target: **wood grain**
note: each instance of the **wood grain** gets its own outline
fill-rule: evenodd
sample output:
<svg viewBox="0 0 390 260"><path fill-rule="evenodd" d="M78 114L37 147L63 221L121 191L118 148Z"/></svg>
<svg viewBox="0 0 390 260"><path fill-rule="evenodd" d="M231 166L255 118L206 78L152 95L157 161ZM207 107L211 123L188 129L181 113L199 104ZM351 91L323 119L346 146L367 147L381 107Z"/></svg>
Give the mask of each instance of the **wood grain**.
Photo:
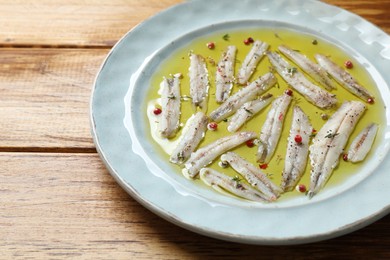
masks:
<svg viewBox="0 0 390 260"><path fill-rule="evenodd" d="M356 14L360 16L379 27L387 33L390 34L390 20L387 18L389 17L388 10L390 10L390 0L357 0L351 1L329 0L324 0L322 1L339 7L349 11Z"/></svg>
<svg viewBox="0 0 390 260"><path fill-rule="evenodd" d="M144 208L126 194L115 182L106 170L96 154L45 154L23 153L0 153L0 159L2 182L0 192L0 259L31 258L42 259L71 257L92 259L173 259L223 258L228 259L246 257L268 259L281 257L291 259L307 256L313 259L336 257L340 259L348 259L353 255L368 255L379 258L390 257L390 253L387 249L390 242L388 231L390 227L390 215L364 229L342 237L324 242L297 246L283 246L273 247L244 245L222 241L202 236L180 228L158 217ZM339 251L332 250L342 243L343 249Z"/></svg>
<svg viewBox="0 0 390 260"><path fill-rule="evenodd" d="M0 0L0 215L0 259L197 259L278 258L299 259L333 259L390 259L390 215L363 229L342 237L323 242L297 246L284 246L272 247L244 245L221 241L199 235L176 226L153 214L127 195L111 177L95 151L89 128L89 101L93 80L108 51L123 34L140 22L156 13L181 1L173 0L45 0L35 1L13 0ZM390 24L388 13L390 0L359 0L353 1L323 0L362 16L390 34Z"/></svg>
<svg viewBox="0 0 390 260"><path fill-rule="evenodd" d="M89 121L89 100L94 79L97 72L109 50L80 49L82 50L68 49L29 49L1 48L0 54L0 151L16 149L39 149L43 147L47 149L84 148L95 150L90 134Z"/></svg>
<svg viewBox="0 0 390 260"><path fill-rule="evenodd" d="M182 1L179 0L133 0L129 1L123 0L114 1L110 0L58 0L54 1L50 0L30 1L18 0L14 1L4 0L0 0L0 8L1 12L0 21L0 45L7 46L28 46L32 45L43 46L76 46L80 47L85 46L112 46L122 35L142 21L160 11Z"/></svg>
<svg viewBox="0 0 390 260"><path fill-rule="evenodd" d="M31 1L16 0L18 1L0 0L0 9L2 14L0 18L0 46L12 46L79 47L112 47L122 35L142 21L158 12L183 1L179 0L133 0L129 1L121 0L114 1L110 0L59 0L53 1L49 0ZM380 27L390 34L390 22L386 11L390 9L390 0L375 1L369 0L346 1L334 0L325 0L324 2L336 5L361 16Z"/></svg>

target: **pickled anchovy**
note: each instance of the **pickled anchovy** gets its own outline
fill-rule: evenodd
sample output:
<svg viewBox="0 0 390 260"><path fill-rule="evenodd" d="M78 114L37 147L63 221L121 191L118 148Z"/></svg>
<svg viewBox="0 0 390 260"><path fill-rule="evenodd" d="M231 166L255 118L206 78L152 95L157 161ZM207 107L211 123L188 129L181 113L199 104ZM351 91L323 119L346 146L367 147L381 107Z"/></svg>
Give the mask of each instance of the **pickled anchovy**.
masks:
<svg viewBox="0 0 390 260"><path fill-rule="evenodd" d="M350 161L354 163L364 160L368 153L371 149L372 146L378 129L378 125L374 123L371 123L359 133L353 141L350 147L347 155L348 161Z"/></svg>
<svg viewBox="0 0 390 260"><path fill-rule="evenodd" d="M284 168L282 173L282 177L281 188L285 191L290 191L295 187L302 176L304 172L306 166L309 148L310 137L313 129L307 116L299 106L295 106L293 116L292 123L288 139L287 149Z"/></svg>
<svg viewBox="0 0 390 260"><path fill-rule="evenodd" d="M162 136L168 138L173 137L178 129L179 125L180 115L180 107L181 103L180 98L180 85L179 74L173 76L173 78L164 78L161 84L161 103L162 111L159 123L159 131Z"/></svg>
<svg viewBox="0 0 390 260"><path fill-rule="evenodd" d="M262 42L258 40L253 43L253 46L250 51L247 55L240 69L237 77L238 81L238 83L242 85L246 84L251 76L254 72L257 66L261 59L264 55L264 52L268 50L269 45L265 42Z"/></svg>
<svg viewBox="0 0 390 260"><path fill-rule="evenodd" d="M205 146L198 149L197 151L193 152L188 160L185 164L186 169L182 172L189 177L194 178L198 174L200 169L207 166L209 164L216 158L223 153L247 141L256 137L256 134L253 132L240 132L235 134L228 136L223 137Z"/></svg>
<svg viewBox="0 0 390 260"><path fill-rule="evenodd" d="M324 55L316 54L315 57L318 63L341 85L347 90L358 97L367 102L370 99L374 99L373 95L369 93L369 91L362 86L345 70L332 61Z"/></svg>
<svg viewBox="0 0 390 260"><path fill-rule="evenodd" d="M259 94L260 95L273 86L276 82L276 77L271 73L267 73L253 82L249 85L243 88L231 96L215 110L211 112L210 117L212 121L218 122L230 116L235 112L245 103L256 98Z"/></svg>
<svg viewBox="0 0 390 260"><path fill-rule="evenodd" d="M347 142L350 135L366 108L364 104L358 101L348 101L343 103L341 107L335 112L319 131L313 140L312 144L309 148L310 154L309 156L311 164L311 176L310 187L308 195L311 197L317 193L326 183L330 177L333 170L339 163L340 156Z"/></svg>
<svg viewBox="0 0 390 260"><path fill-rule="evenodd" d="M232 117L230 121L227 129L229 132L233 132L237 131L240 127L257 113L263 109L269 104L271 103L273 95L271 94L266 94L260 98L252 101L247 102L239 108L235 114Z"/></svg>
<svg viewBox="0 0 390 260"><path fill-rule="evenodd" d="M221 161L226 162L236 171L245 178L248 182L250 184L264 194L268 201L275 201L279 195L283 191L279 187L274 184L260 169L244 159L237 154L233 152L228 152L228 153L221 155Z"/></svg>
<svg viewBox="0 0 390 260"><path fill-rule="evenodd" d="M216 77L216 102L220 103L224 102L229 96L233 86L234 78L234 70L236 51L237 50L235 46L228 46L226 52L223 53L222 57L217 66Z"/></svg>
<svg viewBox="0 0 390 260"><path fill-rule="evenodd" d="M292 66L277 53L275 52L267 52L267 55L270 61L277 71L283 78L286 82L301 94L310 102L316 106L320 108L329 108L333 106L338 102L334 95L330 93L309 81L307 78L294 67Z"/></svg>
<svg viewBox="0 0 390 260"><path fill-rule="evenodd" d="M263 163L268 163L273 155L275 151L277 145L281 134L283 124L287 110L292 99L291 95L283 94L276 99L272 102L272 106L270 110L267 115L266 121L265 121L260 133L260 142L258 148L257 155L257 161Z"/></svg>
<svg viewBox="0 0 390 260"><path fill-rule="evenodd" d="M177 164L181 164L187 160L203 138L205 134L207 128L208 118L203 112L198 112L188 119L185 126L180 140L177 146L172 153L170 159L171 162Z"/></svg>
<svg viewBox="0 0 390 260"><path fill-rule="evenodd" d="M203 108L206 103L206 98L208 94L209 85L208 76L208 72L205 60L202 56L194 54L190 54L190 66L189 70L190 84L190 95L192 99L192 103L194 106Z"/></svg>
<svg viewBox="0 0 390 260"><path fill-rule="evenodd" d="M244 183L241 183L239 179L233 178L230 177L210 168L202 168L200 171L200 178L203 182L212 187L218 191L224 193L227 191L239 197L252 201L264 202L267 200L263 194Z"/></svg>
<svg viewBox="0 0 390 260"><path fill-rule="evenodd" d="M320 66L316 63L307 58L306 56L298 52L293 50L285 45L281 45L278 49L291 60L295 63L304 71L315 81L323 86L324 86L329 90L335 89L336 88L333 82L328 75L326 71Z"/></svg>

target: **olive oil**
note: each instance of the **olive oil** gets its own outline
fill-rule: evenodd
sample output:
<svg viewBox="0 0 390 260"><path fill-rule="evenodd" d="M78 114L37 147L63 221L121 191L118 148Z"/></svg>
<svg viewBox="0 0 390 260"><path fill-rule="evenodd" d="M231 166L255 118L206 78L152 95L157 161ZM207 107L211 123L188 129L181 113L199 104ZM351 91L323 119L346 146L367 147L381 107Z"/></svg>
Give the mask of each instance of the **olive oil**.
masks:
<svg viewBox="0 0 390 260"><path fill-rule="evenodd" d="M381 125L385 120L385 109L378 90L374 82L363 65L358 62L356 57L352 56L340 48L319 37L287 29L272 29L268 28L262 29L251 29L245 30L222 31L195 39L186 46L174 51L168 59L164 60L151 78L151 84L148 96L148 101L158 99L158 89L163 78L178 73L182 73L181 86L181 97L189 96L189 82L188 69L190 65L189 56L190 52L201 55L206 59L210 84L208 100L207 116L220 105L215 102L215 74L218 61L228 45L235 45L237 49L235 69L236 76L242 62L252 46L246 39L250 38L267 42L270 46L270 50L275 51L279 45L284 44L304 54L313 61L316 53L327 55L336 63L343 66L344 62L348 60L353 63L353 68L348 71L357 79L360 84L369 90L376 98L374 104L366 104L367 110L358 123L349 140L346 148L348 148L353 139L364 127L373 122L379 124L379 130L372 150L364 162L354 164L341 160L338 167L334 170L330 179L323 189L338 184L353 176L366 161L372 159L371 156L378 145L382 136ZM326 110L320 109L311 104L301 95L293 90L293 101L285 117L284 125L278 146L271 161L263 172L267 173L273 182L278 185L281 183L286 151L286 147L292 118L292 107L296 105L301 107L309 117L314 129L319 130L325 122L324 117L330 117L345 100L361 100L347 91L340 85L336 83L337 89L331 91L338 99L337 107ZM269 105L244 125L239 131L253 131L259 134L271 105ZM200 144L200 148L223 136L230 135L227 129L228 122L221 121L218 125L218 131L207 131L205 137ZM232 150L257 166L255 157L257 150L257 146L250 148L244 144ZM249 81L250 82L273 69L267 57L263 57ZM282 94L288 89L293 89L274 71L278 80L277 84L268 91L276 97ZM182 102L180 122L184 124L194 112L190 99L184 99ZM221 168L216 160L209 166L232 177L239 175L231 167ZM303 184L309 187L310 181L310 160L308 159L306 170L299 184ZM303 196L301 192L293 191L282 194L281 199L290 198L294 196ZM231 93L236 93L242 86L235 84ZM162 156L169 162L169 155L162 152ZM173 166L180 175L182 170L177 166ZM210 43L214 43L214 48L210 48ZM195 183L202 183L198 178ZM180 130L176 136L180 136Z"/></svg>

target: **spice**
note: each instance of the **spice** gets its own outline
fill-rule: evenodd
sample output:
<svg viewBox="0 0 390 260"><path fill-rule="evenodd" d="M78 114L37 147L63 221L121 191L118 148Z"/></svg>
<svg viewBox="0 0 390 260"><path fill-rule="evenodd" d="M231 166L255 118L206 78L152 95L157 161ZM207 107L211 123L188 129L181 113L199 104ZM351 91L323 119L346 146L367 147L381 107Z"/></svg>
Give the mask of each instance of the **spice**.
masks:
<svg viewBox="0 0 390 260"><path fill-rule="evenodd" d="M283 114L284 113L280 113L278 117L278 120L281 121L282 121L284 117Z"/></svg>
<svg viewBox="0 0 390 260"><path fill-rule="evenodd" d="M315 137L317 133L317 130L313 129L312 130L312 131L310 135L310 137Z"/></svg>
<svg viewBox="0 0 390 260"><path fill-rule="evenodd" d="M207 48L212 49L216 48L215 47L215 43L214 42L211 42L207 43Z"/></svg>
<svg viewBox="0 0 390 260"><path fill-rule="evenodd" d="M154 114L157 115L161 114L162 112L163 111L159 108L155 108L153 111Z"/></svg>
<svg viewBox="0 0 390 260"><path fill-rule="evenodd" d="M307 190L305 185L304 184L300 184L297 186L297 190L302 193L306 192L306 190Z"/></svg>
<svg viewBox="0 0 390 260"><path fill-rule="evenodd" d="M291 89L287 89L284 93L290 96L294 95L293 94L293 91Z"/></svg>
<svg viewBox="0 0 390 260"><path fill-rule="evenodd" d="M343 159L344 161L348 161L348 154L343 154Z"/></svg>
<svg viewBox="0 0 390 260"><path fill-rule="evenodd" d="M247 141L246 140L246 145L251 148L255 146L255 144L254 139L252 139Z"/></svg>
<svg viewBox="0 0 390 260"><path fill-rule="evenodd" d="M347 60L347 62L346 60L344 64L347 69L352 69L353 67L353 63L349 60Z"/></svg>
<svg viewBox="0 0 390 260"><path fill-rule="evenodd" d="M372 98L368 98L367 101L369 104L373 104L374 103L374 99Z"/></svg>
<svg viewBox="0 0 390 260"><path fill-rule="evenodd" d="M312 42L313 45L317 45L318 43L318 42L315 38Z"/></svg>
<svg viewBox="0 0 390 260"><path fill-rule="evenodd" d="M267 169L268 165L267 163L264 163L259 165L260 169Z"/></svg>
<svg viewBox="0 0 390 260"><path fill-rule="evenodd" d="M249 37L248 38L244 40L244 44L247 45L248 45L254 42L253 38Z"/></svg>
<svg viewBox="0 0 390 260"><path fill-rule="evenodd" d="M294 137L294 139L296 143L301 144L302 142L302 136L298 134Z"/></svg>
<svg viewBox="0 0 390 260"><path fill-rule="evenodd" d="M218 124L215 122L210 122L207 126L208 129L212 131L216 131L218 127Z"/></svg>

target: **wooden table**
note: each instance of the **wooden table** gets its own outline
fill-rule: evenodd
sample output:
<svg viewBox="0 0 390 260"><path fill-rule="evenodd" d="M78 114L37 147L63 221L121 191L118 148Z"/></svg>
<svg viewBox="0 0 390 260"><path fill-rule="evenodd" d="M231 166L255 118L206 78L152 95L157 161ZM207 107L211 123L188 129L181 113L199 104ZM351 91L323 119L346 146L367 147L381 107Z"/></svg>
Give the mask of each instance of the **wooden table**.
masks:
<svg viewBox="0 0 390 260"><path fill-rule="evenodd" d="M0 259L31 258L43 259L56 258L151 259L195 259L208 256L221 257L257 256L298 258L304 256L326 258L338 255L345 258L355 255L361 258L374 257L390 258L390 215L357 232L325 242L290 247L284 246L272 247L244 245L220 241L189 232L158 217L140 205L123 191L109 174L96 152L90 133L89 120L89 99L94 78L103 60L113 45L124 33L143 20L161 10L180 2L179 0L48 0L30 1L14 0L0 0L0 179ZM325 0L358 14L390 33L389 0L361 0L357 1Z"/></svg>

